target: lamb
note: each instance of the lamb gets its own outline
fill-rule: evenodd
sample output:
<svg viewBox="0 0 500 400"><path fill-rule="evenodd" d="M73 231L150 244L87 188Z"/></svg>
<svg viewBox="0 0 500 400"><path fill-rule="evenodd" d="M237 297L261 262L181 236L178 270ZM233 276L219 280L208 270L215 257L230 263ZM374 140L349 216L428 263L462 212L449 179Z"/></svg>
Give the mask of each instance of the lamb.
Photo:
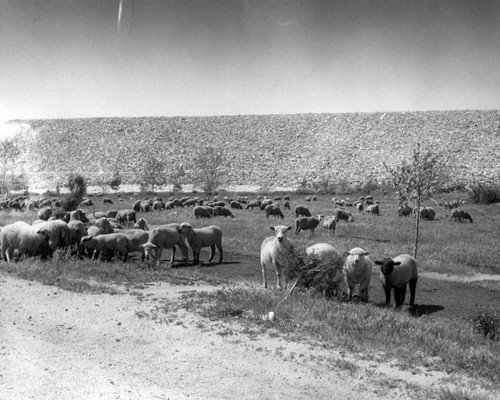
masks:
<svg viewBox="0 0 500 400"><path fill-rule="evenodd" d="M128 230L124 230L119 232L128 237L129 241L128 253L141 251L141 261L144 261L145 257L144 244L148 242L149 238L149 233L144 230L140 229L132 229Z"/></svg>
<svg viewBox="0 0 500 400"><path fill-rule="evenodd" d="M295 208L296 219L297 218L300 216L309 217L313 216L312 215L307 207L301 205L297 205Z"/></svg>
<svg viewBox="0 0 500 400"><path fill-rule="evenodd" d="M193 210L193 215L194 213L195 218L210 218L211 216L209 210L204 206L195 206Z"/></svg>
<svg viewBox="0 0 500 400"><path fill-rule="evenodd" d="M222 231L220 227L213 225L196 229L192 227L192 225L187 222L183 222L178 229L186 238L193 252L193 264L200 264L200 252L203 247L210 247L210 256L208 261L211 262L215 255L215 247L219 252L219 263L222 263L223 259L222 236Z"/></svg>
<svg viewBox="0 0 500 400"><path fill-rule="evenodd" d="M156 260L159 266L163 248L168 248L172 249L172 253L170 263L173 264L175 260L176 245L180 248L182 255L182 261L186 263L188 256L187 247L185 243L185 237L182 233L178 231L180 224L168 224L170 225L159 226L154 228L150 231L148 240L145 244L141 245L144 250L146 258Z"/></svg>
<svg viewBox="0 0 500 400"><path fill-rule="evenodd" d="M327 216L324 218L323 225L323 231L326 229L328 232L328 236L335 235L336 225L336 221L337 221L335 216Z"/></svg>
<svg viewBox="0 0 500 400"><path fill-rule="evenodd" d="M216 216L225 216L223 217L229 216L233 218L234 218L234 216L231 211L223 206L214 206L213 211L213 215Z"/></svg>
<svg viewBox="0 0 500 400"><path fill-rule="evenodd" d="M354 222L354 218L351 212L341 209L334 209L333 213L337 221L343 220L347 222Z"/></svg>
<svg viewBox="0 0 500 400"><path fill-rule="evenodd" d="M368 287L370 282L372 270L372 261L366 256L370 253L361 248L357 247L350 250L347 254L343 269L346 283L348 300L350 301L352 298L355 285L359 283L360 297L364 302L368 302Z"/></svg>
<svg viewBox="0 0 500 400"><path fill-rule="evenodd" d="M149 229L148 225L147 227L147 221L143 218L141 218L134 224L133 229L140 229L146 231L150 230Z"/></svg>
<svg viewBox="0 0 500 400"><path fill-rule="evenodd" d="M314 231L321 221L323 217L322 215L318 215L314 217L301 217L296 219L295 224L296 228L295 230L295 234L298 235L299 234L301 230L307 230L311 231L309 236L314 236Z"/></svg>
<svg viewBox="0 0 500 400"><path fill-rule="evenodd" d="M131 222L136 223L136 213L137 212L132 209L124 209L118 211L115 217L118 222L118 223L123 225L128 226Z"/></svg>
<svg viewBox="0 0 500 400"><path fill-rule="evenodd" d="M379 204L370 204L372 205L368 205L365 209L366 212L370 214L379 216L380 215Z"/></svg>
<svg viewBox="0 0 500 400"><path fill-rule="evenodd" d="M271 226L270 229L274 231L276 235L265 238L261 245L260 259L262 270L263 284L266 289L267 287L267 269L273 267L276 273L277 279L277 288L281 290L282 284L282 274L283 268L294 258L293 249L293 245L289 238L286 235L288 231L293 228L290 226L279 225L277 226Z"/></svg>
<svg viewBox="0 0 500 400"><path fill-rule="evenodd" d="M473 222L473 220L469 213L467 211L458 209L453 209L451 213L450 218L455 220L456 221L462 222L464 220L469 220L472 224Z"/></svg>
<svg viewBox="0 0 500 400"><path fill-rule="evenodd" d="M25 254L33 255L37 253L41 245L45 242L48 237L48 233L42 226L31 226L25 222L19 221L3 227L0 232L1 253L1 257L9 263L13 256L15 250L17 250L17 259L18 259Z"/></svg>
<svg viewBox="0 0 500 400"><path fill-rule="evenodd" d="M100 253L105 258L109 259L117 253L121 256L124 262L127 260L129 244L129 239L123 233L109 233L111 234L99 235L93 237L87 236L82 237L81 243L86 249L94 250L93 259L97 259Z"/></svg>
<svg viewBox="0 0 500 400"><path fill-rule="evenodd" d="M269 205L264 208L266 214L266 218L269 218L270 215L284 219L284 216L282 212L279 207L273 205Z"/></svg>
<svg viewBox="0 0 500 400"><path fill-rule="evenodd" d="M406 286L409 282L410 292L410 305L414 305L417 281L418 279L418 269L416 260L412 256L405 254L397 256L393 259L389 258L385 258L379 261L375 261L375 264L380 265L381 269L380 273L380 277L386 296L386 305L390 305L391 289L394 288L394 299L396 303L396 308L400 307L405 302Z"/></svg>

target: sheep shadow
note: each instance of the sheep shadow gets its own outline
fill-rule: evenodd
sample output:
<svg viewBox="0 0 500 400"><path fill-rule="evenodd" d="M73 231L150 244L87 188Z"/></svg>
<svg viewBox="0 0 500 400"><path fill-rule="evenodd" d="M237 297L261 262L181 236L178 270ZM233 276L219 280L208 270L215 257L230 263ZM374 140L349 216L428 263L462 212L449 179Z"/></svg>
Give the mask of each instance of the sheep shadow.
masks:
<svg viewBox="0 0 500 400"><path fill-rule="evenodd" d="M429 315L436 312L444 310L445 307L440 305L430 305L420 304L416 304L412 306L409 306L408 311L408 313L412 316L416 318L420 317L424 315Z"/></svg>
<svg viewBox="0 0 500 400"><path fill-rule="evenodd" d="M350 235L336 235L338 236L354 238L359 239L370 241L385 243L389 243L390 241L391 240L385 239L379 239L371 237L358 236Z"/></svg>

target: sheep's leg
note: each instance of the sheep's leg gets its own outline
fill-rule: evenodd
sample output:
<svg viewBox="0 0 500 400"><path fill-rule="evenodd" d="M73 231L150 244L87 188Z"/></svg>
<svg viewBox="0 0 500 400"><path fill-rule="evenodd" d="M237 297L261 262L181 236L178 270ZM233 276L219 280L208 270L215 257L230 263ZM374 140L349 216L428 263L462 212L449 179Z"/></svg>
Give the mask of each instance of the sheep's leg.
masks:
<svg viewBox="0 0 500 400"><path fill-rule="evenodd" d="M170 263L173 264L175 260L175 255L176 249L175 244L172 248L172 253ZM160 248L160 253L158 254L161 254L161 250Z"/></svg>
<svg viewBox="0 0 500 400"><path fill-rule="evenodd" d="M407 286L408 285L404 284L401 289L401 305L403 305L405 301L406 294L406 290Z"/></svg>
<svg viewBox="0 0 500 400"><path fill-rule="evenodd" d="M360 296L363 302L368 302L368 287L361 289L360 290Z"/></svg>
<svg viewBox="0 0 500 400"><path fill-rule="evenodd" d="M162 247L158 247L156 251L156 257L157 265L160 265L161 256L163 248ZM174 254L172 254L172 259L174 259Z"/></svg>
<svg viewBox="0 0 500 400"><path fill-rule="evenodd" d="M215 244L212 244L210 247L210 254L209 261L210 263L213 259L215 255Z"/></svg>
<svg viewBox="0 0 500 400"><path fill-rule="evenodd" d="M221 245L219 244L218 243L217 248L219 252L219 263L222 263L223 259L223 249Z"/></svg>
<svg viewBox="0 0 500 400"><path fill-rule="evenodd" d="M384 290L386 298L386 306L390 305L391 289L390 287L384 287Z"/></svg>
<svg viewBox="0 0 500 400"><path fill-rule="evenodd" d="M281 265L279 265L279 264L275 262L273 263L276 274L277 280L277 288L280 289L282 288L282 270Z"/></svg>
<svg viewBox="0 0 500 400"><path fill-rule="evenodd" d="M264 262L261 262L262 274L264 288L267 288L267 274L266 267Z"/></svg>
<svg viewBox="0 0 500 400"><path fill-rule="evenodd" d="M409 282L410 292L410 305L414 305L416 290L417 278L413 279L412 278Z"/></svg>

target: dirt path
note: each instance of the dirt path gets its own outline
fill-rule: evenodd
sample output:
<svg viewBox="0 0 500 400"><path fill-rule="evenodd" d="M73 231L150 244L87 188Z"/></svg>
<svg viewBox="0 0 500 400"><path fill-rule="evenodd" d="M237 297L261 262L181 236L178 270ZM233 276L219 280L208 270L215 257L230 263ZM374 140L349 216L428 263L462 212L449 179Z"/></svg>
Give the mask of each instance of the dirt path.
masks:
<svg viewBox="0 0 500 400"><path fill-rule="evenodd" d="M382 399L429 398L422 389L437 389L448 377L437 371L401 371L393 365L359 360L348 355L330 351L304 344L290 343L280 338L263 334L256 338L245 334L238 325L212 321L173 307L170 314L157 313L158 306L171 304L187 291L214 289L202 286L174 286L163 283L143 289L133 289L142 294L98 295L74 293L36 283L19 280L0 274L0 399L182 399L186 398L221 399Z"/></svg>

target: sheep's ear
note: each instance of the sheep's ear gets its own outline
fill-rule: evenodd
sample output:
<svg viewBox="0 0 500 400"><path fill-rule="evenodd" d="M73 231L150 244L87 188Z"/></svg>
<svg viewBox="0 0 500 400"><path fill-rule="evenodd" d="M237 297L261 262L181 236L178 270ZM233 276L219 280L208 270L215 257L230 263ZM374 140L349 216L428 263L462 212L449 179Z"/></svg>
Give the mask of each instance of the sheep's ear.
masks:
<svg viewBox="0 0 500 400"><path fill-rule="evenodd" d="M365 251L363 255L369 255L370 253L371 252Z"/></svg>
<svg viewBox="0 0 500 400"><path fill-rule="evenodd" d="M400 265L402 263L400 262L393 262L393 265L396 266Z"/></svg>
<svg viewBox="0 0 500 400"><path fill-rule="evenodd" d="M271 226L270 229L273 231L275 231L275 227Z"/></svg>
<svg viewBox="0 0 500 400"><path fill-rule="evenodd" d="M384 264L380 261L375 261L374 263L377 265L382 265Z"/></svg>
<svg viewBox="0 0 500 400"><path fill-rule="evenodd" d="M287 226L287 231L292 229L292 226Z"/></svg>

